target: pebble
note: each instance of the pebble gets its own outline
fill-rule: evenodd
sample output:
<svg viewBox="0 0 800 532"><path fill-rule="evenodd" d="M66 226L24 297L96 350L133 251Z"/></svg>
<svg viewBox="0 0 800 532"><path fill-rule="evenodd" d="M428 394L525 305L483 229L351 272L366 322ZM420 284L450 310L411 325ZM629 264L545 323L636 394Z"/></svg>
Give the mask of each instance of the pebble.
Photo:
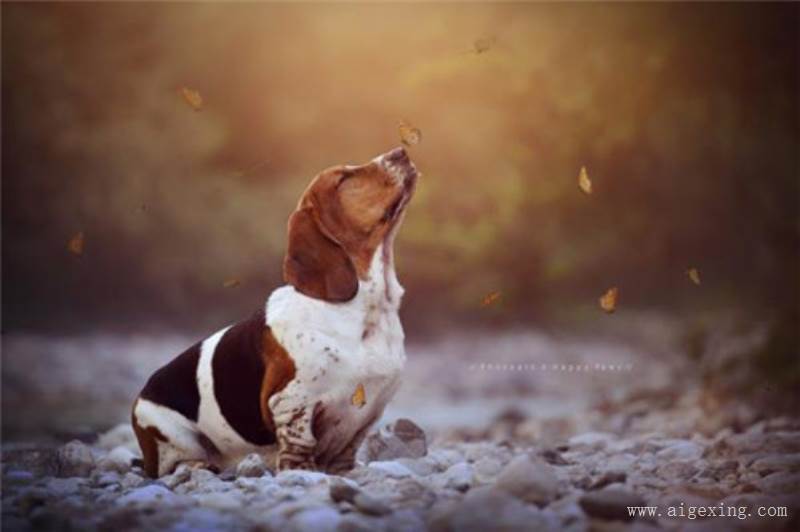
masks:
<svg viewBox="0 0 800 532"><path fill-rule="evenodd" d="M405 466L395 461L374 461L369 463L368 467L373 470L380 471L389 477L400 478L415 475L412 471Z"/></svg>
<svg viewBox="0 0 800 532"><path fill-rule="evenodd" d="M136 456L131 450L124 446L118 446L113 449L105 456L100 459L97 463L98 468L105 471L113 471L122 474L126 473L131 469L131 465Z"/></svg>
<svg viewBox="0 0 800 532"><path fill-rule="evenodd" d="M80 441L74 440L61 447L58 451L56 456L58 475L61 477L85 477L89 476L94 468L95 464L91 449L86 445Z"/></svg>
<svg viewBox="0 0 800 532"><path fill-rule="evenodd" d="M239 462L236 468L236 477L261 477L269 471L263 457L259 454L255 453L251 453Z"/></svg>
<svg viewBox="0 0 800 532"><path fill-rule="evenodd" d="M800 453L792 453L794 454L776 455L771 455L760 458L754 461L751 466L752 469L762 475L767 475L771 473L783 471L784 472L795 472L800 470Z"/></svg>
<svg viewBox="0 0 800 532"><path fill-rule="evenodd" d="M528 503L532 503L542 506L550 502L556 498L559 492L559 482L552 466L544 462L534 461L524 454L513 459L503 470L497 478L495 486L499 489L509 493Z"/></svg>
<svg viewBox="0 0 800 532"><path fill-rule="evenodd" d="M438 476L437 480L438 485L446 489L451 489L463 492L469 490L473 483L475 473L472 465L465 462L461 462L452 466Z"/></svg>
<svg viewBox="0 0 800 532"><path fill-rule="evenodd" d="M329 495L332 500L337 503L345 501L353 503L355 497L359 492L358 488L343 481L338 480L331 483L329 487Z"/></svg>
<svg viewBox="0 0 800 532"><path fill-rule="evenodd" d="M402 418L368 436L366 442L366 462L391 460L399 458L421 458L427 454L427 442L425 432L410 420Z"/></svg>
<svg viewBox="0 0 800 532"><path fill-rule="evenodd" d="M656 455L660 460L698 460L704 455L704 447L697 443L686 440L679 440L664 448L657 452Z"/></svg>
<svg viewBox="0 0 800 532"><path fill-rule="evenodd" d="M319 472L300 470L285 470L278 473L275 478L281 486L297 486L308 487L323 482L328 478L326 474Z"/></svg>
<svg viewBox="0 0 800 532"><path fill-rule="evenodd" d="M117 504L121 506L142 506L159 505L176 501L179 497L171 491L163 486L155 484L151 484L143 487L137 488L117 499Z"/></svg>
<svg viewBox="0 0 800 532"><path fill-rule="evenodd" d="M354 497L352 502L358 510L367 515L380 516L386 515L392 512L390 507L379 500L363 492L358 492Z"/></svg>
<svg viewBox="0 0 800 532"><path fill-rule="evenodd" d="M315 507L295 513L289 524L288 531L305 532L311 531L316 532L335 532L342 518L337 510L329 507Z"/></svg>
<svg viewBox="0 0 800 532"><path fill-rule="evenodd" d="M633 519L628 510L628 506L645 506L647 502L640 496L631 492L615 489L605 489L603 490L588 492L581 496L578 502L584 512L590 516L603 519L629 521Z"/></svg>

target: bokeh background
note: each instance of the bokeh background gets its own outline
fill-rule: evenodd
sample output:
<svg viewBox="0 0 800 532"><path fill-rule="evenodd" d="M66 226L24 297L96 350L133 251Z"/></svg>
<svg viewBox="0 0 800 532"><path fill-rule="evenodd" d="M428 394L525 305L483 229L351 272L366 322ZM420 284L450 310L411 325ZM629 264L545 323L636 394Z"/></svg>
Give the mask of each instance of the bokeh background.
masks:
<svg viewBox="0 0 800 532"><path fill-rule="evenodd" d="M363 162L399 143L397 126L401 119L421 129L423 141L409 150L424 175L398 241L398 270L407 291L402 314L411 344L452 334L530 329L594 334L641 333L638 317L670 325L677 358L703 359L713 335L758 333L760 339L725 363L748 373L749 390L769 382L771 408L798 405L792 388L800 382L797 309L800 296L798 141L798 4L384 4L116 3L2 4L2 317L4 361L4 424L26 424L21 393L49 366L29 353L59 351L48 339L90 338L94 335L203 335L249 314L280 283L286 221L306 183L330 164ZM86 349L73 347L58 363L97 383ZM597 298L613 285L620 288L619 312L609 317L598 308ZM196 111L178 93L183 86L199 92L204 104ZM580 191L576 177L585 165L595 189L590 196ZM82 254L70 253L67 243L80 231L85 236ZM689 267L700 270L700 286L687 279ZM495 291L501 297L486 307L480 302Z"/></svg>

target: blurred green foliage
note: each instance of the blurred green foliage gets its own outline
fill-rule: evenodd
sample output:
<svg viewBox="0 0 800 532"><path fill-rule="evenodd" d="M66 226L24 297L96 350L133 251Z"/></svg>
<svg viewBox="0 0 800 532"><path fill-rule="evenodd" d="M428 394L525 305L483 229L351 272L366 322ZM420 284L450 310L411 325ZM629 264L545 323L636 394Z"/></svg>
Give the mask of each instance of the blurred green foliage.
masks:
<svg viewBox="0 0 800 532"><path fill-rule="evenodd" d="M693 305L751 310L796 308L800 284L798 261L798 5L690 4L444 4L316 5L187 3L177 4L4 4L2 61L3 133L3 329L71 330L149 325L203 329L231 321L259 304L280 279L286 220L308 180L326 165L366 160L398 144L396 126L402 118L422 129L423 141L410 151L424 175L398 243L398 267L407 291L405 313L412 330L430 330L449 323L536 323L559 315L583 316L609 286L620 286L620 308L658 307L678 313ZM176 93L183 85L201 92L205 107L196 113ZM66 252L66 241L81 229L86 234L86 253L77 258ZM595 187L590 197L578 190L577 175L585 164ZM503 293L499 304L481 309L481 297L497 289ZM689 266L700 269L703 284L696 288L685 277ZM222 288L231 277L243 280L238 288ZM477 54L477 39L492 44Z"/></svg>

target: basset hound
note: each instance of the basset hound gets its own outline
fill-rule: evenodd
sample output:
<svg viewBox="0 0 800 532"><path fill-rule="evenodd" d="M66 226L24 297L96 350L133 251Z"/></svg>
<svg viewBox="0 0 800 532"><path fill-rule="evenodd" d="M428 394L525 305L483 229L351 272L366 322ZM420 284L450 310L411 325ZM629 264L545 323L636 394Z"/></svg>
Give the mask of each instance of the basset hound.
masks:
<svg viewBox="0 0 800 532"><path fill-rule="evenodd" d="M320 172L306 189L288 222L288 245L283 264L284 285L273 291L263 307L249 318L226 328L195 344L152 375L133 404L132 424L143 454L144 469L151 478L168 474L181 462L223 470L250 453L258 452L277 469L309 469L337 473L353 469L356 451L398 387L405 360L404 334L398 314L403 291L395 275L393 243L415 188L418 172L403 148L396 148L360 166L336 166Z"/></svg>

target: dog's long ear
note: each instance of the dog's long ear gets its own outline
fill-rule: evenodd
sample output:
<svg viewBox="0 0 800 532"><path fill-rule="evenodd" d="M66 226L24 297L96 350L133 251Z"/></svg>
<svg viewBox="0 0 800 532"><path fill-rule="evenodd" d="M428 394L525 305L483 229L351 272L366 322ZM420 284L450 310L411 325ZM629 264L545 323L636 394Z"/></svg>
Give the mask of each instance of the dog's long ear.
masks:
<svg viewBox="0 0 800 532"><path fill-rule="evenodd" d="M308 296L332 302L343 302L351 300L358 292L358 279L355 266L342 246L324 234L321 230L311 211L311 206L296 210L290 217L288 227L288 246L283 265L284 280L300 292Z"/></svg>

